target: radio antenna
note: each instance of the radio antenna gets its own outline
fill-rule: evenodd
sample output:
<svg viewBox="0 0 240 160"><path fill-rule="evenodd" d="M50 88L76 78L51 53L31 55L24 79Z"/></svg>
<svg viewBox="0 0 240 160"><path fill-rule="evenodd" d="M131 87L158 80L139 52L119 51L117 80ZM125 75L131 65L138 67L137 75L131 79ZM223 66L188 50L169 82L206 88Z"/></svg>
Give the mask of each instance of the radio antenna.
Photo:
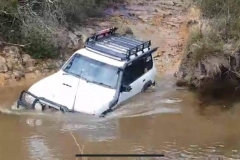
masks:
<svg viewBox="0 0 240 160"><path fill-rule="evenodd" d="M77 90L75 94L73 106L73 110L74 112L76 98L77 96L79 86L82 74L82 68L80 73L79 77L80 76L78 81Z"/></svg>

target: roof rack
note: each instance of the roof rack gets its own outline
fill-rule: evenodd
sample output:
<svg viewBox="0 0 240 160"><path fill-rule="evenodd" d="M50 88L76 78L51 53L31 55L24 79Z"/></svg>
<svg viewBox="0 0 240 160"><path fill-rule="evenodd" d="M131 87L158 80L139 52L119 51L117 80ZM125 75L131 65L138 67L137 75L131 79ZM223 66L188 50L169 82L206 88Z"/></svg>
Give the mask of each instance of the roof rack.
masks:
<svg viewBox="0 0 240 160"><path fill-rule="evenodd" d="M112 28L105 29L96 33L89 37L87 39L85 43L85 47L88 48L92 49L94 51L98 51L99 54L113 58L123 60L130 60L130 56L134 55L138 56L137 52L141 51L144 52L144 49L148 48L149 50L151 45L151 41L142 41L125 36L117 34L116 33L117 28L116 27L112 27Z"/></svg>

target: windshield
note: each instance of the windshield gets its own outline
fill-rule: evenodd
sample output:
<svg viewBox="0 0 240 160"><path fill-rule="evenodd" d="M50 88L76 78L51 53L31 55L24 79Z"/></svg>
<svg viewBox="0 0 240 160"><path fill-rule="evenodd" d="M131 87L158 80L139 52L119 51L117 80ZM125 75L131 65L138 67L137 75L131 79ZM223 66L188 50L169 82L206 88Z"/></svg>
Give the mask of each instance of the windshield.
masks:
<svg viewBox="0 0 240 160"><path fill-rule="evenodd" d="M117 87L118 75L119 75L118 71L119 71L118 67L113 66L87 57L79 54L77 54L73 56L73 57L67 65L63 70L69 74L71 74L82 78L89 82L96 83L100 85L107 86L105 87L115 88Z"/></svg>

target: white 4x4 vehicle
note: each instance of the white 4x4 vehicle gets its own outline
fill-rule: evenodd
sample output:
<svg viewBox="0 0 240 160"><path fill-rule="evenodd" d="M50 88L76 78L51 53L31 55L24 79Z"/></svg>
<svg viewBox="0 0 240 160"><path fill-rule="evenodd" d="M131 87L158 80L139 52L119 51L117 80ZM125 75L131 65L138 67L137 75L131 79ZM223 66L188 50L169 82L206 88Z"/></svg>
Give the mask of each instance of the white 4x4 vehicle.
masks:
<svg viewBox="0 0 240 160"><path fill-rule="evenodd" d="M129 99L139 93L146 90L150 86L155 84L156 69L154 63L152 55L158 48L150 49L151 41L147 41L145 42L115 33L117 28L112 28L101 31L88 38L85 43L85 47L75 52L65 63L58 72L41 80L30 87L28 91L24 91L23 90L17 103L18 108L21 106L30 109L39 109L43 110L51 108L65 112L78 112L90 114L97 116L103 116L117 107L121 103Z"/></svg>

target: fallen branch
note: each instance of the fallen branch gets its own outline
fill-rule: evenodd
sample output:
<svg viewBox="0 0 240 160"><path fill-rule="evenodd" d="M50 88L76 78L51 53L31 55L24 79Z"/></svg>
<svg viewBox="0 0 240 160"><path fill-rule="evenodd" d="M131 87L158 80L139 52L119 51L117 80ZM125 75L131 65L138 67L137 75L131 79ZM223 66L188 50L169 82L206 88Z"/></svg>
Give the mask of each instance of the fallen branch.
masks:
<svg viewBox="0 0 240 160"><path fill-rule="evenodd" d="M11 14L3 10L0 10L0 13L2 13L6 15L11 15Z"/></svg>
<svg viewBox="0 0 240 160"><path fill-rule="evenodd" d="M7 45L20 47L24 47L31 44L32 43L28 43L24 45L20 44L16 44L7 42L0 41L0 44Z"/></svg>

